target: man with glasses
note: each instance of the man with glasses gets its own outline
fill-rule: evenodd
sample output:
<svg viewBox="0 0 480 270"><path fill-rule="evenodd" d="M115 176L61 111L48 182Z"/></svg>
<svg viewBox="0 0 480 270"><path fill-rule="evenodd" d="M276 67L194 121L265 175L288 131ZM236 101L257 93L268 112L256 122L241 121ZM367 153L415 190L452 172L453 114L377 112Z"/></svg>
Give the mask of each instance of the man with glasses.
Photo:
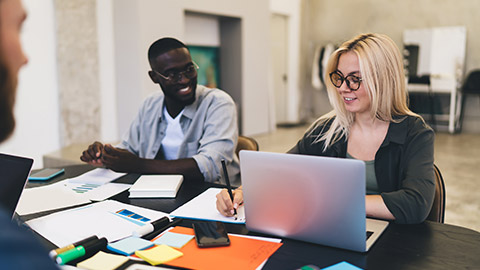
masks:
<svg viewBox="0 0 480 270"><path fill-rule="evenodd" d="M145 100L136 118L120 144L116 147L98 142L93 143L82 153L81 160L96 166L104 166L115 171L147 174L182 174L186 180L192 181L203 180L209 182L218 182L225 183L221 176L221 159L225 160L229 166L229 174L234 184L239 184L239 173L238 159L234 152L238 137L236 107L231 97L223 91L218 89L211 89L201 85L197 85L197 72L198 66L192 59L188 49L182 42L172 38L163 38L154 42L150 47L148 53L148 59L152 70L147 72L154 83L159 85L162 91L156 92Z"/></svg>

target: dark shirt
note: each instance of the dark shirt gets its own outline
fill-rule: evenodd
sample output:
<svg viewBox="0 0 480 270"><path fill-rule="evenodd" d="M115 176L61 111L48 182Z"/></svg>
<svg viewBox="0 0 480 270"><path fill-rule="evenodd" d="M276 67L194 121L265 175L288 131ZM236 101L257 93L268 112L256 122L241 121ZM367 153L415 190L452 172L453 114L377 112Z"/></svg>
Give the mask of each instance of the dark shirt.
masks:
<svg viewBox="0 0 480 270"><path fill-rule="evenodd" d="M428 215L432 205L435 191L434 160L434 132L420 118L412 116L394 118L401 121L397 123L391 122L386 136L375 156L375 172L380 193L387 207L394 217L396 223L422 223ZM347 149L347 138L343 137L324 151L324 141L313 142L325 133L333 120L331 119L323 123L306 132L304 136L288 153L346 158Z"/></svg>
<svg viewBox="0 0 480 270"><path fill-rule="evenodd" d="M36 269L40 269L44 270L53 269L58 270L57 266L48 255L48 251L39 243L33 233L24 228L20 227L11 220L1 208L0 210L0 268L3 269L27 270Z"/></svg>

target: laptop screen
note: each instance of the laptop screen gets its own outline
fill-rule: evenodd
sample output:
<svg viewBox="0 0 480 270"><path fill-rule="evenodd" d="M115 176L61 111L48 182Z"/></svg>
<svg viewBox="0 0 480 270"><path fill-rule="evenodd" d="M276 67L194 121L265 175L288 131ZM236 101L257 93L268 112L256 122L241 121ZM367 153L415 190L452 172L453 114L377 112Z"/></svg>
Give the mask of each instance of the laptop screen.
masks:
<svg viewBox="0 0 480 270"><path fill-rule="evenodd" d="M0 208L3 208L12 218L24 187L25 186L33 163L33 159L4 154L0 154Z"/></svg>

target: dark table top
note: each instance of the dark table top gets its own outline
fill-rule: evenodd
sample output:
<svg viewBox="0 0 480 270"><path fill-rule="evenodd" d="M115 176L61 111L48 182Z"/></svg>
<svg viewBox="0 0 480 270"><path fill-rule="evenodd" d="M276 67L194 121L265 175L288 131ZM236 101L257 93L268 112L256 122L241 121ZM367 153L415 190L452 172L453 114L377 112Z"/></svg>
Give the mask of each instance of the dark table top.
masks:
<svg viewBox="0 0 480 270"><path fill-rule="evenodd" d="M403 225L391 223L369 252L363 253L350 251L288 239L284 239L283 244L269 259L263 269L295 269L311 264L323 268L342 261L346 261L364 269L480 269L480 232L457 226L426 221L424 223L412 225ZM171 199L128 199L128 190L111 198L121 202L156 210L169 213L210 187L219 187L221 186L203 182L191 183L184 181L176 197ZM48 182L48 184L78 175L94 168L87 165L66 166L64 174ZM235 224L226 224L229 233L250 234L256 235L256 233L248 231L245 225ZM136 174L128 174L114 181L120 183L132 183L140 176ZM27 220L58 211L54 210L20 217L23 220ZM49 248L56 247L39 235L38 238ZM179 225L191 227L192 220L185 220ZM47 184L30 182L26 187L33 187Z"/></svg>

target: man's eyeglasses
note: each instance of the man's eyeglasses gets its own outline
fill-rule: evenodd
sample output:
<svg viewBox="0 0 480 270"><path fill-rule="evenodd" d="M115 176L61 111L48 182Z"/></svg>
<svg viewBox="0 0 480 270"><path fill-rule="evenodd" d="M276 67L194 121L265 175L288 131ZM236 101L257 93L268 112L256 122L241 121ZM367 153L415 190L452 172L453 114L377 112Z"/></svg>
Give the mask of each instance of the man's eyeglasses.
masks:
<svg viewBox="0 0 480 270"><path fill-rule="evenodd" d="M356 76L351 74L345 77L343 75L340 71L337 70L329 74L330 79L332 83L335 87L340 88L344 81L345 81L347 86L351 91L355 91L359 89L362 78Z"/></svg>
<svg viewBox="0 0 480 270"><path fill-rule="evenodd" d="M176 81L180 80L183 76L188 77L186 78L191 79L195 77L197 73L196 71L199 69L198 65L194 62L192 62L192 64L188 66L185 70L181 71L170 71L166 74L165 75L153 69L151 70L155 73L160 76L164 79L168 81Z"/></svg>

